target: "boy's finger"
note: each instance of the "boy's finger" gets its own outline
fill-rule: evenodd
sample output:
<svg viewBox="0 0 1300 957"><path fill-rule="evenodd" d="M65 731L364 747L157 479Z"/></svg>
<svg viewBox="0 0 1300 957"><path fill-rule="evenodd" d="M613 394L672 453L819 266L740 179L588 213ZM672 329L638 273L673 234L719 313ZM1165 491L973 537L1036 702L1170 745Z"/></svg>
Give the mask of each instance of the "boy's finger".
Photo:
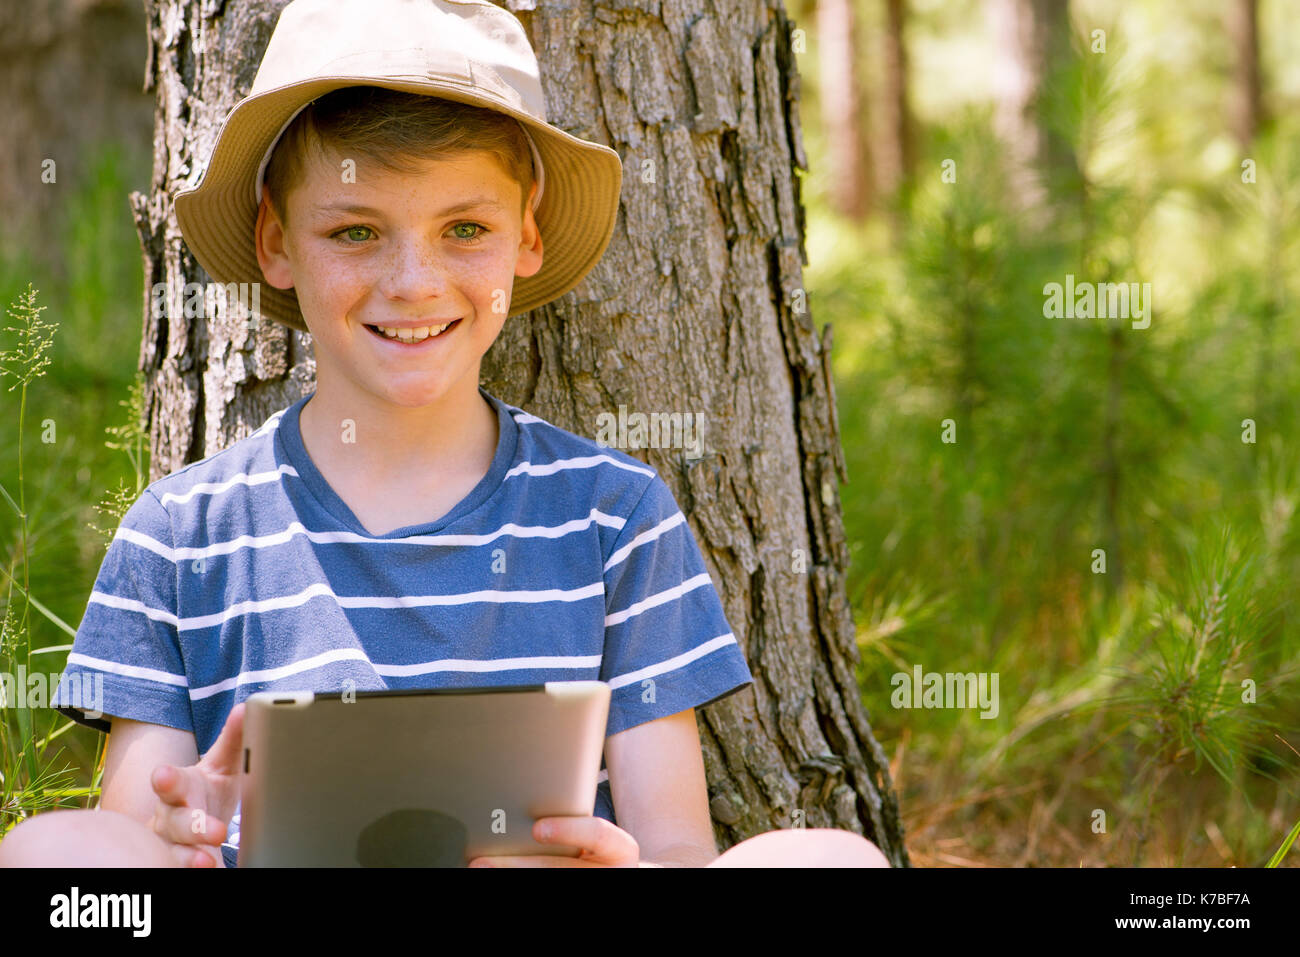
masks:
<svg viewBox="0 0 1300 957"><path fill-rule="evenodd" d="M543 855L531 855L527 856L497 856L473 859L467 866L474 868L510 868L517 867L521 868L562 867L598 867L605 866L597 862L577 858Z"/></svg>
<svg viewBox="0 0 1300 957"><path fill-rule="evenodd" d="M171 807L160 804L155 810L154 829L164 839L174 844L193 847L204 845L218 846L225 841L228 829L225 822L199 809L186 807Z"/></svg>
<svg viewBox="0 0 1300 957"><path fill-rule="evenodd" d="M183 845L171 844L169 847L170 853L175 862L175 866L184 868L192 865L195 848Z"/></svg>
<svg viewBox="0 0 1300 957"><path fill-rule="evenodd" d="M215 868L223 866L219 859L219 851L214 854L211 848L205 847L195 848L195 852L190 866L197 868Z"/></svg>
<svg viewBox="0 0 1300 957"><path fill-rule="evenodd" d="M151 774L151 784L160 801L175 808L189 805L194 783L190 769L167 765L158 765Z"/></svg>
<svg viewBox="0 0 1300 957"><path fill-rule="evenodd" d="M639 848L632 836L607 820L591 816L581 817L546 817L538 820L533 827L534 838L540 843L569 845L583 849L583 858L587 860L606 861L636 860L639 856Z"/></svg>
<svg viewBox="0 0 1300 957"><path fill-rule="evenodd" d="M191 843L202 845L219 846L225 841L228 831L228 826L226 822L219 818L195 809L189 812L187 828L192 838Z"/></svg>
<svg viewBox="0 0 1300 957"><path fill-rule="evenodd" d="M212 746L203 756L200 762L206 769L222 774L235 774L239 769L241 756L245 705L241 702L232 709L220 734Z"/></svg>
<svg viewBox="0 0 1300 957"><path fill-rule="evenodd" d="M214 859L210 850L206 848L174 844L170 848L177 867L190 868L211 868L219 866Z"/></svg>

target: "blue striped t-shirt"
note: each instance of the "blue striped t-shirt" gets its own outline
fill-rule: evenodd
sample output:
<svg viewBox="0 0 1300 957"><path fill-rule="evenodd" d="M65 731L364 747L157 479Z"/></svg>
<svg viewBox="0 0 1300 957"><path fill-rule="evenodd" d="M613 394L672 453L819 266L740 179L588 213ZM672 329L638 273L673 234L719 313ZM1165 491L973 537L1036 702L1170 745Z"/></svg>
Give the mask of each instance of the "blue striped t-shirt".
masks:
<svg viewBox="0 0 1300 957"><path fill-rule="evenodd" d="M102 677L102 701L88 704L104 714L192 731L199 755L211 748L233 706L257 691L301 689L324 691L535 684L551 680L601 679L612 687L607 735L722 698L753 680L692 534L670 490L651 466L504 403L480 388L499 416L499 442L489 472L465 498L438 520L372 536L314 466L300 438L299 413L311 393L271 417L253 434L150 485L125 514L100 568L63 674L86 688ZM106 732L111 722L86 716L65 679L54 700L62 714ZM616 820L603 761L593 814ZM222 853L233 867L238 845L237 813Z"/></svg>

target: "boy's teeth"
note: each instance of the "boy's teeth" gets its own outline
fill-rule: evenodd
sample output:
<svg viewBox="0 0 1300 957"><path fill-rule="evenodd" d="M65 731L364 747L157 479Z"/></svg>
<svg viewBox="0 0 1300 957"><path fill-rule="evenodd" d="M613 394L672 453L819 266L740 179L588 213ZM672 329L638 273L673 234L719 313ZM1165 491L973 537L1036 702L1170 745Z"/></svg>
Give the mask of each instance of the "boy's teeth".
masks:
<svg viewBox="0 0 1300 957"><path fill-rule="evenodd" d="M450 325L450 321L439 326L425 326L421 327L397 329L389 327L375 326L380 332L389 338L399 338L405 341L415 342L422 341L432 335L438 335Z"/></svg>

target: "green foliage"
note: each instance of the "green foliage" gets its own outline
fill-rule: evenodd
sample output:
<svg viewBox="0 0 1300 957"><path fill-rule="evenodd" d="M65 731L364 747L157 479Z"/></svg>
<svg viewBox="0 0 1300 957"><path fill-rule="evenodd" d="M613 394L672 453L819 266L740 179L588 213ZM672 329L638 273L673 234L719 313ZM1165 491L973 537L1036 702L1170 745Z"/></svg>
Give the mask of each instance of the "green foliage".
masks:
<svg viewBox="0 0 1300 957"><path fill-rule="evenodd" d="M147 456L148 436L144 429L145 401L144 397L145 381L143 374L139 372L131 386L129 398L118 403L127 410L122 424L111 426L106 430L113 438L105 442L105 448L124 451L129 458L135 480L133 485L122 482L94 507L110 520L105 528L91 523L87 525L101 536L106 550L124 515L143 492L148 471Z"/></svg>
<svg viewBox="0 0 1300 957"><path fill-rule="evenodd" d="M1274 855L1265 866L1268 868L1274 868L1278 867L1289 851L1292 846L1300 835L1300 820L1295 825L1290 831L1282 844Z"/></svg>
<svg viewBox="0 0 1300 957"><path fill-rule="evenodd" d="M0 439L0 596L4 601L0 640L0 670L15 679L20 665L28 674L61 672L79 618L104 552L84 531L94 529L105 546L122 514L142 489L148 473L148 447L140 427L143 379L134 369L138 338L120 332L138 329L142 307L138 248L127 200L123 151L108 145L91 160L89 175L67 196L51 226L59 237L61 254L53 265L44 265L21 246L0 263L0 290L5 296L11 323L0 346L0 373L13 381L0 395L11 396ZM29 815L51 807L88 805L98 797L104 735L80 727L46 707L14 707L17 701L0 705L0 835ZM111 422L112 397L125 394L125 422ZM112 527L99 529L90 519L97 508ZM40 305L34 285L53 291ZM41 321L44 311L60 317L58 324Z"/></svg>
<svg viewBox="0 0 1300 957"><path fill-rule="evenodd" d="M49 364L50 360L47 354L53 343L54 324L43 322L39 315L46 307L36 305L36 291L29 282L26 292L7 308L8 315L19 325L6 327L6 331L16 333L18 341L13 349L0 351L0 377L9 377L15 380L9 387L9 391L21 387L25 389Z"/></svg>
<svg viewBox="0 0 1300 957"><path fill-rule="evenodd" d="M1159 607L1130 657L1133 665L1125 685L1130 691L1109 698L1135 733L1138 747L1159 761L1176 762L1188 756L1213 768L1230 787L1236 784L1241 759L1259 759L1267 763L1272 753L1266 746L1272 724L1266 715L1275 709L1268 704L1296 676L1263 665L1264 650L1275 629L1279 600L1269 595L1260 577L1258 551L1235 543L1226 528L1216 543L1210 535L1199 536L1168 590L1153 595Z"/></svg>
<svg viewBox="0 0 1300 957"><path fill-rule="evenodd" d="M1041 109L1064 154L1050 173L1046 216L1026 212L985 106L962 105L929 126L900 233L833 223L815 227L808 280L817 321L835 324L838 411L850 479L842 494L852 557L849 586L857 617L863 693L882 743L905 742L903 810L954 801L953 795L1019 792L997 811L968 807L952 812L951 832L978 849L981 824L1005 812L1009 842L1024 843L1025 821L1066 820L1094 862L1219 863L1218 826L1237 861L1261 864L1273 854L1300 805L1296 757L1287 746L1300 742L1300 634L1289 597L1300 572L1300 456L1287 440L1299 427L1294 386L1300 349L1299 271L1300 121L1281 117L1252 150L1258 181L1245 184L1236 157L1205 149L1187 115L1172 110L1168 69L1130 50L1120 24L1100 22L1110 38L1106 56L1090 55L1083 43L1053 72ZM919 664L927 671L999 673L1003 708L995 719L969 709L903 710L892 706L889 676ZM1082 282L1152 283L1154 309L1146 329L1113 318L1045 316L1045 286L1069 275ZM1096 837L1086 824L1093 809L1107 809L1112 827ZM956 443L940 441L945 419L956 424ZM941 178L944 160L954 161L956 183ZM832 215L815 206L813 224ZM818 245L835 253L819 263Z"/></svg>
<svg viewBox="0 0 1300 957"><path fill-rule="evenodd" d="M56 326L42 321L40 315L45 307L36 305L36 290L29 284L25 293L9 307L8 314L17 324L6 328L18 338L13 349L0 350L0 376L14 379L8 390L20 389L18 408L18 501L6 491L4 496L17 515L20 526L24 583L19 589L23 600L21 617L16 613L13 591L17 583L11 570L6 576L9 584L0 634L0 672L15 676L16 702L6 702L0 722L0 833L20 816L46 806L44 792L49 785L64 785L64 772L52 770L44 761L44 749L39 746L35 726L36 716L18 682L30 667L29 615L32 604L28 573L28 520L23 469L24 456L22 439L29 386L45 372ZM8 727L11 708L16 729Z"/></svg>

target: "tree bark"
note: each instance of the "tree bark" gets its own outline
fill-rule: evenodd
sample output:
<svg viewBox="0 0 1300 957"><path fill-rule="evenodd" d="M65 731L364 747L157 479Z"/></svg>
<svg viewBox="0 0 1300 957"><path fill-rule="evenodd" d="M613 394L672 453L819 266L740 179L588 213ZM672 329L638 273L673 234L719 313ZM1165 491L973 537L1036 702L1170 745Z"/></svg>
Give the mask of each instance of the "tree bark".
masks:
<svg viewBox="0 0 1300 957"><path fill-rule="evenodd" d="M859 64L861 51L854 0L817 0L816 13L820 49L819 72L821 111L827 138L831 201L840 213L853 220L864 220L873 201L873 155L866 131L868 113Z"/></svg>
<svg viewBox="0 0 1300 957"><path fill-rule="evenodd" d="M311 389L315 376L309 336L268 321L254 325L219 308L207 316L190 318L176 314L152 315L149 292L155 283L207 282L209 278L183 244L171 201L177 189L197 182L225 116L248 91L279 13L288 0L144 0L150 37L144 87L155 94L154 163L150 195L132 194L131 201L142 246L145 295L140 367L147 377L146 412L152 443L151 481L218 451L259 427L272 411L287 406Z"/></svg>
<svg viewBox="0 0 1300 957"><path fill-rule="evenodd" d="M1230 90L1229 122L1232 133L1243 149L1249 148L1259 130L1262 119L1262 107L1258 36L1258 0L1232 0L1226 11L1228 32L1233 45L1234 63Z"/></svg>
<svg viewBox="0 0 1300 957"><path fill-rule="evenodd" d="M877 192L883 197L893 198L911 177L914 154L913 133L908 98L908 65L905 40L907 13L905 0L885 0L886 24L881 38L883 45L883 79L880 96L876 106L879 117L876 140L873 150Z"/></svg>
<svg viewBox="0 0 1300 957"><path fill-rule="evenodd" d="M653 10L607 8L588 0L546 0L530 11L513 4L539 55L551 123L619 150L625 169L621 219L606 256L577 289L544 308L510 320L482 363L484 388L572 432L594 437L597 413L619 409L703 412L707 454L688 461L676 450L632 452L657 467L686 513L755 677L755 687L697 712L716 833L722 848L778 826L839 827L869 836L897 866L908 862L886 757L872 734L856 680L855 628L844 584L848 558L837 491L844 472L829 371L830 328L819 334L809 314L802 278L804 219L795 168L806 168L798 119L798 75L791 49L791 26L778 0L734 0L704 13L689 0L665 0ZM150 196L132 196L143 248L146 284L207 279L180 240L169 197L206 159L224 115L250 86L283 0L147 0L151 46L147 77L157 97L154 180ZM147 297L140 365L149 379L147 415L154 450L151 479L222 449L310 390L315 377L309 336L272 323L252 324L225 316L152 318Z"/></svg>
<svg viewBox="0 0 1300 957"><path fill-rule="evenodd" d="M1052 131L1044 115L1044 93L1054 71L1069 53L1070 28L1068 0L988 0L986 10L1000 54L995 79L996 94L995 129L1006 150L1006 159L1012 178L1019 188L1012 194L1022 210L1039 211L1048 203L1051 174L1072 171L1074 160L1068 145Z"/></svg>
<svg viewBox="0 0 1300 957"><path fill-rule="evenodd" d="M7 222L0 239L0 256L8 262L21 255L30 256L58 277L67 275L59 229L67 195L93 176L90 162L108 142L122 149L129 169L146 171L151 112L149 99L140 90L140 63L145 51L144 20L137 0L43 0L35 4L16 0L0 0L0 204ZM53 180L46 178L46 161L55 163L48 171Z"/></svg>

